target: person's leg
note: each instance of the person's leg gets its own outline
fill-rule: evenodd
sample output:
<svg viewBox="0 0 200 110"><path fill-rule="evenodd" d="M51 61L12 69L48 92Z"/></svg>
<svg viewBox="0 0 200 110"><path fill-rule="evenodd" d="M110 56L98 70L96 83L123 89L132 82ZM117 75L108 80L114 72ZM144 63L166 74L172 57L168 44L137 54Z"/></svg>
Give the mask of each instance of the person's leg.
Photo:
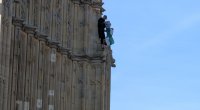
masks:
<svg viewBox="0 0 200 110"><path fill-rule="evenodd" d="M101 39L101 44L104 44L104 40L102 36L100 39Z"/></svg>
<svg viewBox="0 0 200 110"><path fill-rule="evenodd" d="M98 32L99 38L101 38L101 31L99 29Z"/></svg>
<svg viewBox="0 0 200 110"><path fill-rule="evenodd" d="M99 32L99 37L101 41L101 44L104 44L103 40L105 36L104 32L102 31Z"/></svg>
<svg viewBox="0 0 200 110"><path fill-rule="evenodd" d="M103 41L103 44L106 45L107 45L105 39L105 34L104 32L102 37Z"/></svg>
<svg viewBox="0 0 200 110"><path fill-rule="evenodd" d="M104 43L103 38L104 37L100 36L101 48L104 49Z"/></svg>

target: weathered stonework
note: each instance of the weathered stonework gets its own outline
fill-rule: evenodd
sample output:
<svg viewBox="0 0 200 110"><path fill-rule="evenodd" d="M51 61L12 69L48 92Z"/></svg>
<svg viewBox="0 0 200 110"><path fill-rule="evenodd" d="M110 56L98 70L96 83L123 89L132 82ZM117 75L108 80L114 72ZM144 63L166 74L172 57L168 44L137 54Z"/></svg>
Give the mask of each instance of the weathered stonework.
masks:
<svg viewBox="0 0 200 110"><path fill-rule="evenodd" d="M100 42L98 38L97 25L98 18L100 17L103 10L102 6L103 4L101 0L3 0L2 2L0 44L0 110L110 110L110 90L111 70L111 66L115 66L112 56L112 52L110 48L103 50L101 48Z"/></svg>

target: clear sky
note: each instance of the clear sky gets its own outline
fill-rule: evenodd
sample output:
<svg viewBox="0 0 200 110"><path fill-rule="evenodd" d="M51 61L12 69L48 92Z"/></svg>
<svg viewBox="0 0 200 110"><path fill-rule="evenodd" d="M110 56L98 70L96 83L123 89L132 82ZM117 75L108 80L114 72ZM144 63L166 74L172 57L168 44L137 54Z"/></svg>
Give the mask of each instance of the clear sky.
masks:
<svg viewBox="0 0 200 110"><path fill-rule="evenodd" d="M104 13L108 15L108 19L112 22L112 27L114 27L114 37L116 44L112 46L114 58L116 59L117 68L112 69L112 81L111 104L111 110L200 110L200 0L104 0L104 7L107 11Z"/></svg>

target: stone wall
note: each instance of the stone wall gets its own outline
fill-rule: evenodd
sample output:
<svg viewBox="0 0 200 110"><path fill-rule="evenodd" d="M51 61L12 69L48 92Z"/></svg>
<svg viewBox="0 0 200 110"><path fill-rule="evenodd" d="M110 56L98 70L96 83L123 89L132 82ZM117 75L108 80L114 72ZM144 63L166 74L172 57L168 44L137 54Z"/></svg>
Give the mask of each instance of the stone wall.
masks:
<svg viewBox="0 0 200 110"><path fill-rule="evenodd" d="M110 102L110 86L111 68L113 61L111 48L107 48L104 50L101 49L100 42L98 38L97 27L97 21L101 14L102 8L102 1L98 0L3 0L2 19L2 24L0 40L0 110L109 110Z"/></svg>

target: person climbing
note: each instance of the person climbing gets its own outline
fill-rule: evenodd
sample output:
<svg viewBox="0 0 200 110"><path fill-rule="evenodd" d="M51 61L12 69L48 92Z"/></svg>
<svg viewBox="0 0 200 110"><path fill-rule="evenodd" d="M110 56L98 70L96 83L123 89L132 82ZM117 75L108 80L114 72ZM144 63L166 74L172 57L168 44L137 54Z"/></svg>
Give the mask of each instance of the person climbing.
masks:
<svg viewBox="0 0 200 110"><path fill-rule="evenodd" d="M115 29L111 28L111 24L110 21L105 21L106 30L107 36L106 37L106 41L107 45L111 45L114 44L114 40L112 36L113 34L113 30Z"/></svg>
<svg viewBox="0 0 200 110"><path fill-rule="evenodd" d="M107 17L105 14L103 17L99 18L98 23L98 31L99 37L101 40L101 44L103 49L106 44L105 39L105 32L104 34L105 28L105 21L107 18Z"/></svg>

